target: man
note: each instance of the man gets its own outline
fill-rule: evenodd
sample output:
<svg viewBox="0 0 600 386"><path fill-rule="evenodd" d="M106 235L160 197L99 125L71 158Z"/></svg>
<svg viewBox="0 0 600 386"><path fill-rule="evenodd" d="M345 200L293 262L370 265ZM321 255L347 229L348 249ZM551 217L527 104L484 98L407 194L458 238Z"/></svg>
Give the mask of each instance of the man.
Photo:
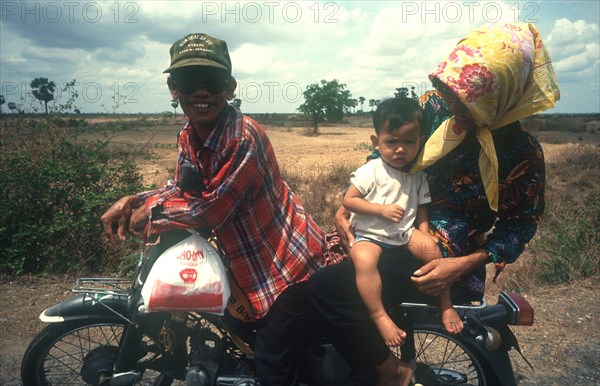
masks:
<svg viewBox="0 0 600 386"><path fill-rule="evenodd" d="M232 67L226 42L204 34L190 34L174 43L170 49L171 65L164 72L170 75L167 81L172 97L178 100L188 119L178 138L177 185L121 198L100 219L111 242L116 243L115 235L124 240L127 232L137 235L153 235L177 228L211 227L224 246L233 275L250 302L257 317L255 351L258 377L262 384L287 386L297 384L293 358L297 334L308 306L304 283L314 272L324 265L324 235L282 178L272 146L262 127L226 101L236 88L236 81L231 75ZM199 177L192 183L184 177L190 167Z"/></svg>

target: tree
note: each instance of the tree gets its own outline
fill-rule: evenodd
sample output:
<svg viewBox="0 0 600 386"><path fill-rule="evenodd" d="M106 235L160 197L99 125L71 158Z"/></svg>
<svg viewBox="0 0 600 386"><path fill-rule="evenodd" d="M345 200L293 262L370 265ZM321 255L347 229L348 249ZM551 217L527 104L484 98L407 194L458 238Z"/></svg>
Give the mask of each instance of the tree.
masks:
<svg viewBox="0 0 600 386"><path fill-rule="evenodd" d="M341 83L336 79L329 81L323 80L319 83L314 83L308 86L303 94L305 101L297 110L311 117L312 130L312 134L318 134L318 123L325 118L331 122L338 122L342 119L345 109L351 106L351 94L349 90L346 90L346 85Z"/></svg>
<svg viewBox="0 0 600 386"><path fill-rule="evenodd" d="M242 100L239 98L234 98L232 102L232 105L238 108L240 108L242 103Z"/></svg>
<svg viewBox="0 0 600 386"><path fill-rule="evenodd" d="M179 104L178 100L176 99L172 99L171 102L171 106L173 107L174 111L174 115L176 118L176 110Z"/></svg>
<svg viewBox="0 0 600 386"><path fill-rule="evenodd" d="M366 98L362 96L361 95L358 99L359 103L361 107L361 111L364 111L364 103L366 100Z"/></svg>
<svg viewBox="0 0 600 386"><path fill-rule="evenodd" d="M18 109L17 108L17 106L15 102L9 102L7 105L10 111L14 113L14 110Z"/></svg>
<svg viewBox="0 0 600 386"><path fill-rule="evenodd" d="M350 103L350 107L352 108L352 113L354 114L356 112L355 109L358 104L358 100L354 98L355 99L351 99L349 103Z"/></svg>
<svg viewBox="0 0 600 386"><path fill-rule="evenodd" d="M48 115L48 108L47 104L54 99L54 94L56 85L53 81L49 81L48 78L34 78L30 84L34 97L44 103L45 109L45 114Z"/></svg>
<svg viewBox="0 0 600 386"><path fill-rule="evenodd" d="M401 88L396 88L396 92L394 94L395 98L408 98L408 94L409 92L408 88L404 87L399 87Z"/></svg>
<svg viewBox="0 0 600 386"><path fill-rule="evenodd" d="M0 95L0 115L2 112L2 107L1 107L6 101L6 100L4 96L5 95Z"/></svg>
<svg viewBox="0 0 600 386"><path fill-rule="evenodd" d="M418 101L419 97L415 92L415 88L413 85L411 88L411 98Z"/></svg>
<svg viewBox="0 0 600 386"><path fill-rule="evenodd" d="M394 95L396 98L409 98L409 97L415 100L418 100L418 96L415 92L415 87L411 85L410 92L410 96L409 93L409 88L405 87L396 88L396 93L395 91Z"/></svg>
<svg viewBox="0 0 600 386"><path fill-rule="evenodd" d="M369 107L371 107L371 113L373 110L373 108L375 105L376 100L374 99L370 99L369 102Z"/></svg>

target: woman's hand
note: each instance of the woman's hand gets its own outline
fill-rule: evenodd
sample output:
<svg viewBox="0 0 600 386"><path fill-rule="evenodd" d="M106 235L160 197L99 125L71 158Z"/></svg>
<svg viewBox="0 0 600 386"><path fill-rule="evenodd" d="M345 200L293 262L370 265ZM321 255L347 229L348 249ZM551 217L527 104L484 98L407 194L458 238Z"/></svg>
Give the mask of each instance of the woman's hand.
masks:
<svg viewBox="0 0 600 386"><path fill-rule="evenodd" d="M485 265L489 260L488 254L485 250L481 249L467 256L442 258L434 260L428 263L413 273L412 281L420 291L432 296L437 296L467 273L478 267Z"/></svg>
<svg viewBox="0 0 600 386"><path fill-rule="evenodd" d="M444 290L448 288L460 278L464 273L460 263L460 258L443 258L433 260L426 264L418 270L413 273L412 281L420 291L432 296L439 296Z"/></svg>
<svg viewBox="0 0 600 386"><path fill-rule="evenodd" d="M113 246L116 244L115 234L121 240L125 240L132 216L134 210L139 208L143 205L137 195L130 195L122 198L114 204L101 216L100 220L105 232Z"/></svg>
<svg viewBox="0 0 600 386"><path fill-rule="evenodd" d="M344 246L348 252L354 243L354 231L349 220L350 216L350 212L341 205L336 213L334 219L335 227Z"/></svg>

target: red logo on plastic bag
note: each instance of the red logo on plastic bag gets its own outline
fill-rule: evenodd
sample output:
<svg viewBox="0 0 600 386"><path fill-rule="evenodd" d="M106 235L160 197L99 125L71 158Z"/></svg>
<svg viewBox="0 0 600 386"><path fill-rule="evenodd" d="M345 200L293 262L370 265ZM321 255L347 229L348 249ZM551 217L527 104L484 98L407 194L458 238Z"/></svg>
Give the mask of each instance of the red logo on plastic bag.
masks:
<svg viewBox="0 0 600 386"><path fill-rule="evenodd" d="M181 270L179 274L182 280L187 284L191 284L195 283L198 275L196 270L191 268L186 268L188 269Z"/></svg>
<svg viewBox="0 0 600 386"><path fill-rule="evenodd" d="M199 261L202 263L206 262L206 259L204 255L201 250L184 250L177 258L177 260L190 261L196 262Z"/></svg>

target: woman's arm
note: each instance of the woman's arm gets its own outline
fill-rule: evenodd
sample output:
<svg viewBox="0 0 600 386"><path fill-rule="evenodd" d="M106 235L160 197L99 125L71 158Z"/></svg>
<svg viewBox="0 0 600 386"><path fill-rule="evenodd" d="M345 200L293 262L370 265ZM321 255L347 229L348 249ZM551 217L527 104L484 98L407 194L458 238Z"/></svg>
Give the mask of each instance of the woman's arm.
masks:
<svg viewBox="0 0 600 386"><path fill-rule="evenodd" d="M419 290L427 294L434 296L438 296L463 276L475 269L491 262L489 253L483 249L480 249L468 255L459 257L451 257L440 259L436 259L426 264L418 270L413 273L412 281Z"/></svg>

